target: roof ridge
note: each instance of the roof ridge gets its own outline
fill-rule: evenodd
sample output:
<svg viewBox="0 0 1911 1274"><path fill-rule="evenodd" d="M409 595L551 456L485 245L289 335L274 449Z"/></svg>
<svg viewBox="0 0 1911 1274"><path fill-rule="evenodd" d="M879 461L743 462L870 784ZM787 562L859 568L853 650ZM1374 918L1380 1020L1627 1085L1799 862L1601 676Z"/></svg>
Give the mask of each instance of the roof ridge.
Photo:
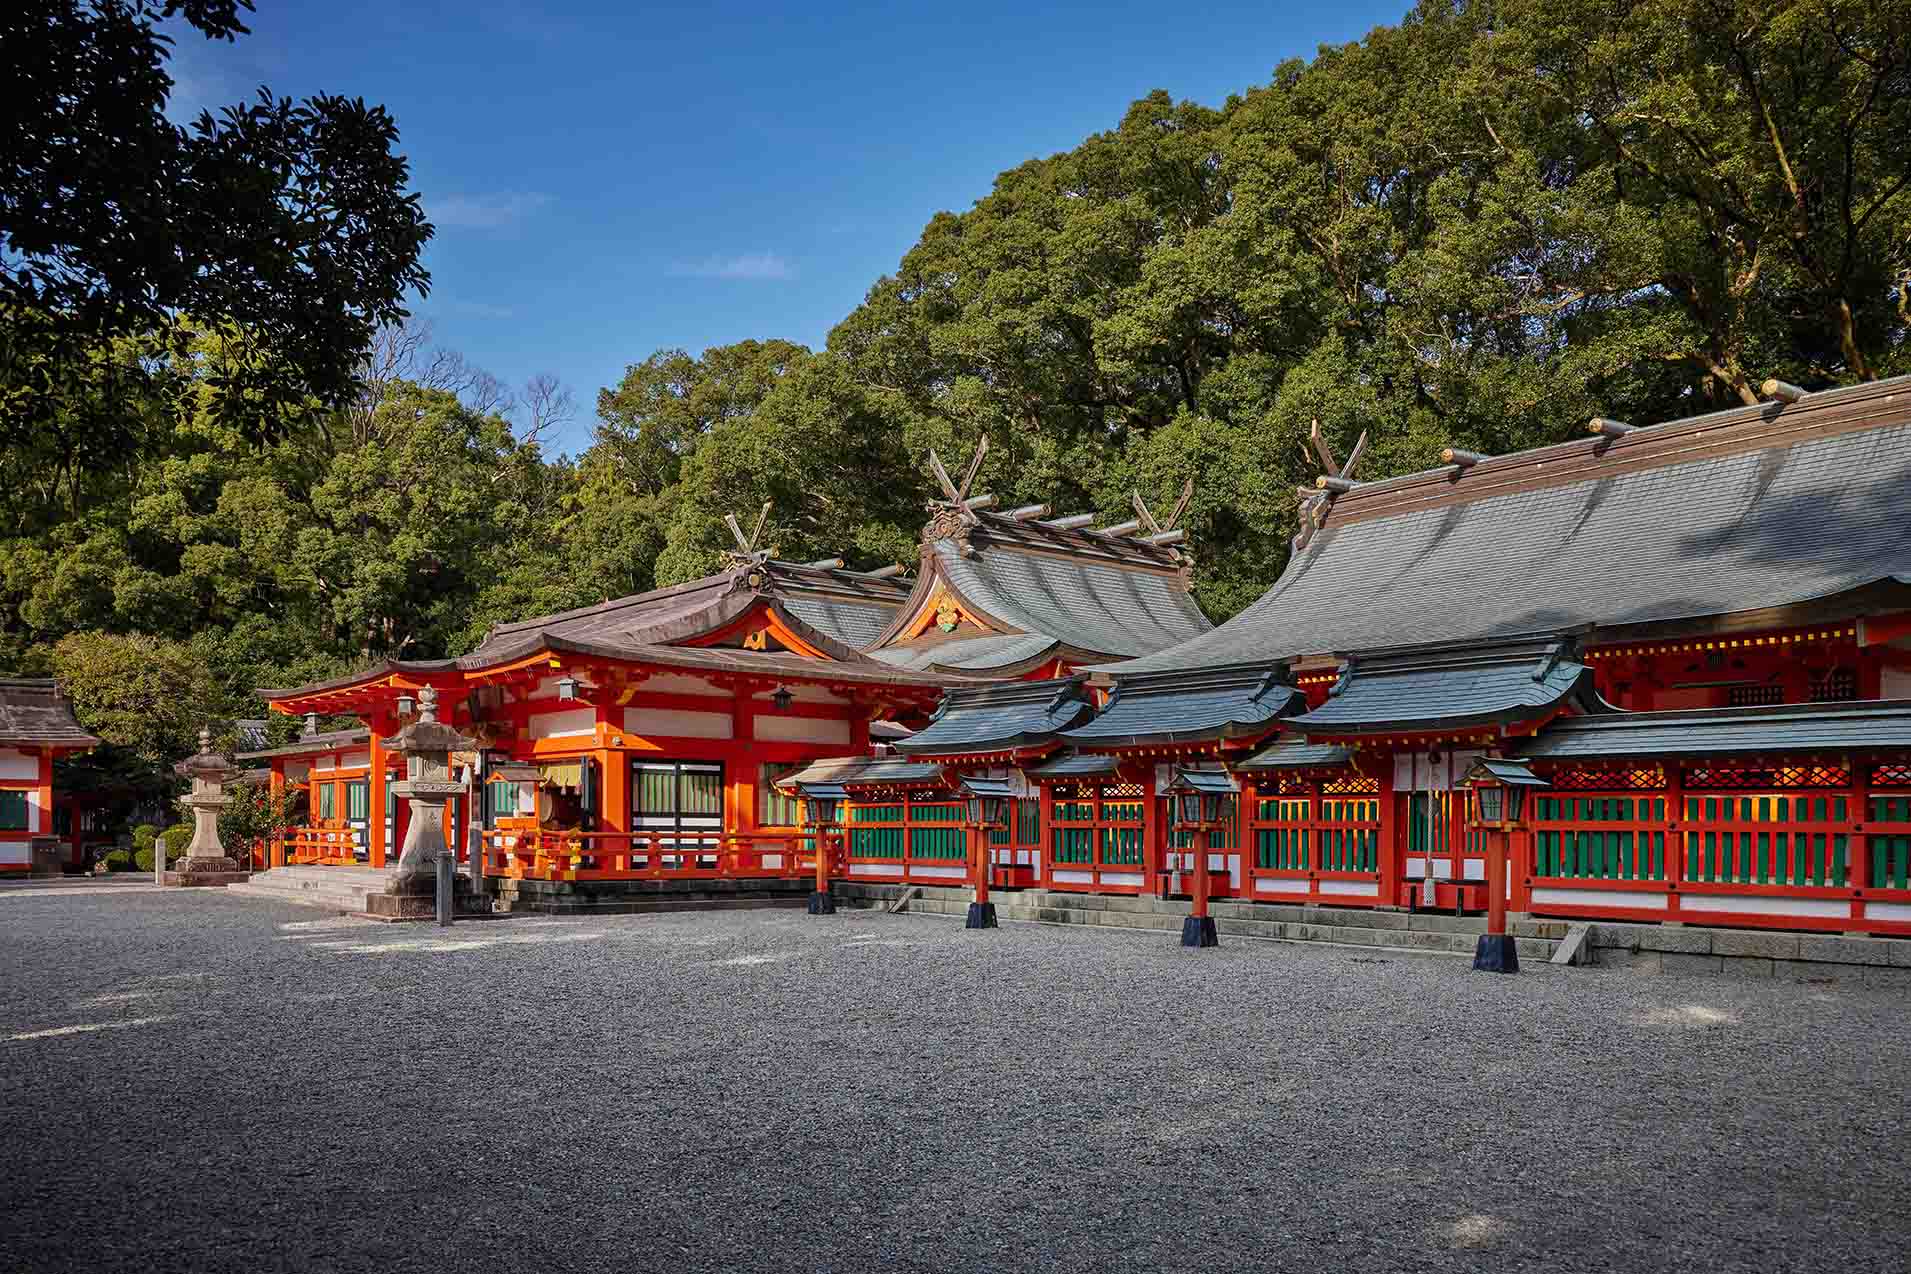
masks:
<svg viewBox="0 0 1911 1274"><path fill-rule="evenodd" d="M480 647L496 638L556 623L614 611L639 604L716 588L720 584L732 584L745 568L733 569L668 586L567 610L493 626L478 643Z"/></svg>
<svg viewBox="0 0 1911 1274"><path fill-rule="evenodd" d="M1870 423L1864 409L1877 399L1888 401L1911 390L1911 375L1818 390L1790 403L1778 400L1736 406L1634 427L1621 437L1587 436L1487 457L1469 465L1449 464L1359 484L1335 498L1321 528L1383 516L1403 508L1420 507L1406 497L1431 488L1442 493L1444 503L1467 503L1507 492L1509 487L1562 484L1592 471L1596 461L1606 470L1627 461L1632 469L1669 467L1691 457L1675 449L1685 439L1731 429L1736 449L1753 449L1762 439L1775 446L1790 441L1781 431L1852 422L1856 432L1893 422ZM1506 479L1515 473L1534 479L1533 468L1547 466L1553 470L1535 481L1510 484Z"/></svg>

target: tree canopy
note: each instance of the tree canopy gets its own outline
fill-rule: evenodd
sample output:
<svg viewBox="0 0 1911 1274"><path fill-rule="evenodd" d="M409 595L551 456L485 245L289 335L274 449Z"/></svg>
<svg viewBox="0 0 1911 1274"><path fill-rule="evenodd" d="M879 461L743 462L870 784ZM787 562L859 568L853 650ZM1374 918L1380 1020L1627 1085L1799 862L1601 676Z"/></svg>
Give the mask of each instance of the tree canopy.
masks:
<svg viewBox="0 0 1911 1274"><path fill-rule="evenodd" d="M964 455L984 433L993 443L979 484L1006 504L1038 502L1125 519L1132 491L1161 507L1192 477L1196 595L1217 621L1241 609L1275 579L1296 526L1293 486L1318 472L1304 438L1317 420L1340 452L1369 432L1368 478L1430 467L1446 444L1497 453L1574 436L1593 413L1646 423L1750 401L1766 376L1817 388L1911 371L1911 0L1426 1L1396 25L1296 62L1215 107L1148 94L1107 131L1003 173L969 210L941 213L816 351L778 339L644 354L597 397L597 431L575 459L545 454L548 392L516 404L496 381L408 340L322 326L358 359L350 394L312 381L296 399L232 394L253 360L303 357L303 303L266 317L186 298L89 336L52 409L76 432L116 401L136 444L105 455L16 431L0 442L19 497L0 513L0 662L31 671L124 658L97 637L176 644L208 670L202 710L244 711L251 687L310 679L380 655L441 656L467 651L492 625L707 573L726 540L720 516L773 503L768 543L789 558L845 557L855 567L914 562L931 450ZM400 279L405 215L385 203L377 127L349 130L384 230L368 230L358 281ZM150 9L92 5L125 29ZM391 317L363 294L352 323ZM19 312L45 312L48 295L17 293Z"/></svg>
<svg viewBox="0 0 1911 1274"><path fill-rule="evenodd" d="M80 464L138 443L127 408L135 392L155 388L139 360L116 360L106 378L91 350L132 341L157 352L176 347L181 316L225 326L220 363L199 379L211 409L252 438L271 438L311 399L336 407L352 398L360 359L378 327L403 320L407 295L428 288L419 256L431 233L409 181L394 122L382 107L326 93L297 101L260 88L257 97L178 126L168 118L170 38L157 23L177 17L188 36L229 42L248 32L239 17L251 0L15 0L0 19L0 73L8 86L0 159L0 437L45 439Z"/></svg>

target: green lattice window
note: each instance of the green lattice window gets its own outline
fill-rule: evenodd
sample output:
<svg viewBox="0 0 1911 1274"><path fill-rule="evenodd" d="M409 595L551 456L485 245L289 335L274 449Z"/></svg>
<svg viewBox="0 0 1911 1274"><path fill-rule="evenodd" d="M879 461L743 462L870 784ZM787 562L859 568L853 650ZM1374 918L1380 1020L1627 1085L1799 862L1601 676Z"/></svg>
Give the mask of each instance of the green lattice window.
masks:
<svg viewBox="0 0 1911 1274"><path fill-rule="evenodd" d="M1050 842L1051 861L1057 864L1086 864L1096 862L1111 866L1131 866L1143 863L1146 803L1139 784L1066 785L1056 787Z"/></svg>
<svg viewBox="0 0 1911 1274"><path fill-rule="evenodd" d="M1844 887L1848 882L1848 798L1843 794L1807 795L1773 795L1688 797L1685 803L1685 872L1687 880Z"/></svg>
<svg viewBox="0 0 1911 1274"><path fill-rule="evenodd" d="M1540 876L1616 880L1663 880L1665 876L1665 831L1666 801L1662 797L1629 796L1535 797L1534 820L1538 827L1534 834L1535 872Z"/></svg>
<svg viewBox="0 0 1911 1274"><path fill-rule="evenodd" d="M1877 889L1911 889L1911 834L1895 833L1882 834L1874 832L1868 835L1870 858L1870 887ZM1882 824L1911 824L1911 794L1873 795L1870 800L1870 822Z"/></svg>
<svg viewBox="0 0 1911 1274"><path fill-rule="evenodd" d="M849 853L852 858L871 859L901 859L904 855L904 807L900 804L881 805L852 805L848 811Z"/></svg>
<svg viewBox="0 0 1911 1274"><path fill-rule="evenodd" d="M962 860L967 857L966 832L961 823L965 816L964 807L959 803L920 804L912 802L909 807L908 854L910 859L938 861Z"/></svg>

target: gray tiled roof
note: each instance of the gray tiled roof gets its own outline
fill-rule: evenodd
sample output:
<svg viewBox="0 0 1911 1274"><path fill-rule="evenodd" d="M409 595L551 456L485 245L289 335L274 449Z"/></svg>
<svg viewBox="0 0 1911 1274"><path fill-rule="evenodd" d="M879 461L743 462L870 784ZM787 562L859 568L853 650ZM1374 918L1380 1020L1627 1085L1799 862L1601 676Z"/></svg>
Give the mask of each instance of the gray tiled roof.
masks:
<svg viewBox="0 0 1911 1274"><path fill-rule="evenodd" d="M860 648L875 640L893 617L895 605L872 605L818 597L792 597L782 602L783 608L810 626L846 645Z"/></svg>
<svg viewBox="0 0 1911 1274"><path fill-rule="evenodd" d="M1889 700L1801 705L1776 705L1699 710L1601 714L1558 719L1516 750L1524 760L1561 760L1677 754L1806 753L1852 749L1911 748L1911 700Z"/></svg>
<svg viewBox="0 0 1911 1274"><path fill-rule="evenodd" d="M51 679L25 678L0 678L0 745L21 745L84 749L97 746L101 741L83 729L75 718L69 702Z"/></svg>
<svg viewBox="0 0 1911 1274"><path fill-rule="evenodd" d="M1007 683L983 688L952 691L946 695L934 720L922 730L896 744L898 750L913 754L952 754L1002 751L1044 742L1084 719L1093 709L1084 695L1081 677L1058 680Z"/></svg>
<svg viewBox="0 0 1911 1274"><path fill-rule="evenodd" d="M1324 527L1261 599L1224 625L1179 647L1106 669L1119 675L1187 667L1261 663L1425 641L1461 641L1595 625L1604 628L1656 624L1809 603L1876 583L1911 578L1911 377L1813 394L1794 405L1739 409L1635 431L1613 442L1589 439L1491 460L1460 474L1451 469L1370 484L1337 499Z"/></svg>
<svg viewBox="0 0 1911 1274"><path fill-rule="evenodd" d="M777 787L788 789L800 785L831 783L846 787L897 786L924 784L946 785L942 767L936 762L916 761L887 757L857 756L821 759L810 763L803 769L778 780Z"/></svg>
<svg viewBox="0 0 1911 1274"><path fill-rule="evenodd" d="M1043 765L1026 771L1027 776L1038 781L1067 778L1104 777L1116 774L1119 764L1117 758L1105 753L1087 753L1071 750L1060 755Z"/></svg>
<svg viewBox="0 0 1911 1274"><path fill-rule="evenodd" d="M1546 715L1570 695L1590 695L1591 674L1585 666L1557 652L1556 643L1529 643L1405 654L1351 664L1336 689L1321 706L1284 723L1306 736L1458 728L1525 721Z"/></svg>
<svg viewBox="0 0 1911 1274"><path fill-rule="evenodd" d="M1211 629L1176 572L1131 569L1111 562L1022 551L999 544L979 549L973 557L963 558L950 541L935 545L944 571L958 590L989 612L1029 633L1040 633L1072 649L1110 655L1142 655L1172 646Z"/></svg>
<svg viewBox="0 0 1911 1274"><path fill-rule="evenodd" d="M985 636L884 647L868 652L875 658L893 666L918 670L950 668L966 672L981 673L1027 663L1038 659L1056 647L1056 640L1047 634L993 634Z"/></svg>
<svg viewBox="0 0 1911 1274"><path fill-rule="evenodd" d="M472 654L478 655L509 646L524 636L539 633L585 643L642 645L669 644L721 628L764 599L843 648L829 653L840 658L879 636L912 589L911 581L775 561L759 561L686 583L581 608L494 627Z"/></svg>
<svg viewBox="0 0 1911 1274"><path fill-rule="evenodd" d="M320 753L368 743L370 732L364 728L350 728L301 736L289 743L278 747L239 752L235 754L234 760L252 760Z"/></svg>
<svg viewBox="0 0 1911 1274"><path fill-rule="evenodd" d="M1280 715L1304 704L1304 697L1296 689L1279 683L1274 674L1251 669L1246 672L1130 679L1119 682L1114 698L1093 719L1064 733L1063 737L1076 744L1109 746L1235 737L1265 732Z"/></svg>
<svg viewBox="0 0 1911 1274"><path fill-rule="evenodd" d="M1245 760L1232 766L1236 771L1255 771L1344 766L1352 760L1353 752L1351 748L1336 744L1311 744L1292 737L1284 737L1264 748Z"/></svg>

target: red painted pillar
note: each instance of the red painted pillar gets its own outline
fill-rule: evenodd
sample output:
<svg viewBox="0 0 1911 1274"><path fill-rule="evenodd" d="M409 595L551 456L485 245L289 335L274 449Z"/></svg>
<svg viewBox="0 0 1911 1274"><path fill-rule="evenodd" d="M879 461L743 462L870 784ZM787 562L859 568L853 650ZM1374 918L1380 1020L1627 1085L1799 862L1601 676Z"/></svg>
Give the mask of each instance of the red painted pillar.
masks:
<svg viewBox="0 0 1911 1274"><path fill-rule="evenodd" d="M1377 761L1370 757L1378 767L1378 866L1380 878L1377 904L1384 906L1400 906L1403 870L1402 865L1401 842L1405 831L1398 807L1394 781L1394 756L1384 752ZM1315 808L1317 814L1319 806L1316 799Z"/></svg>
<svg viewBox="0 0 1911 1274"><path fill-rule="evenodd" d="M369 733L368 812L366 833L369 864L376 869L385 866L387 852L385 821L388 785L387 762L388 755L381 742L391 721L381 716L369 716L365 718ZM393 832L396 837L398 820L394 818ZM339 796L349 799L342 791Z"/></svg>

